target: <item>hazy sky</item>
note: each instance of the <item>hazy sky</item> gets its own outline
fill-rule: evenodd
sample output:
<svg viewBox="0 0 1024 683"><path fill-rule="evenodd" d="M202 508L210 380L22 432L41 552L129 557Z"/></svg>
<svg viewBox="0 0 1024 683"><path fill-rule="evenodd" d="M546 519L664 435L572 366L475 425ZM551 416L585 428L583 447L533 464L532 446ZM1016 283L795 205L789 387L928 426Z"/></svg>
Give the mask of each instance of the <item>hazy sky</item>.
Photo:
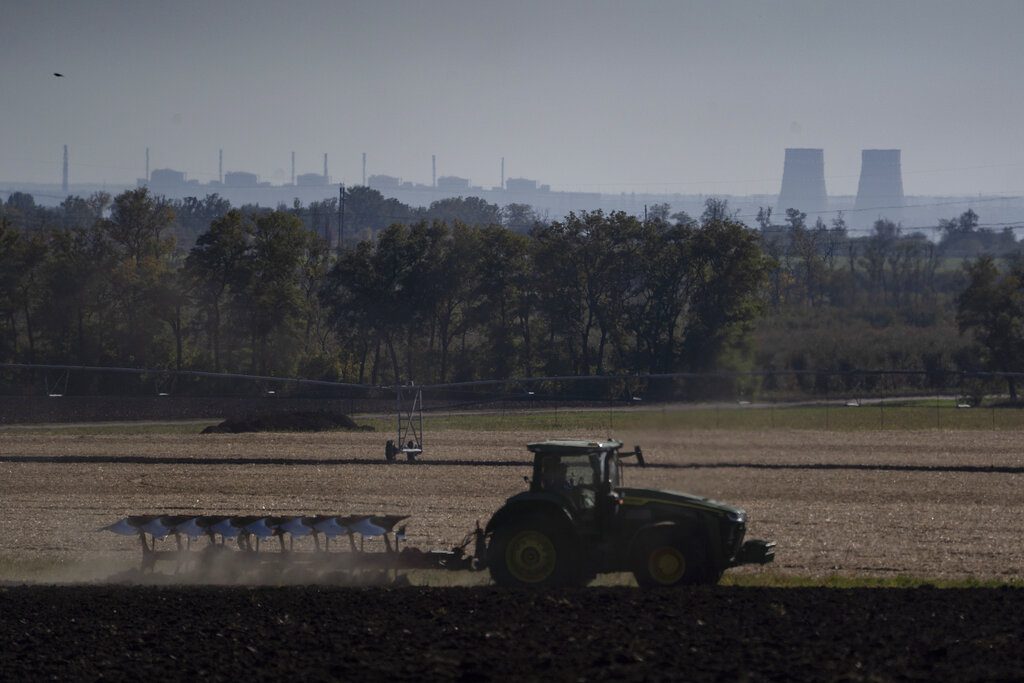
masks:
<svg viewBox="0 0 1024 683"><path fill-rule="evenodd" d="M824 147L828 190L833 194L855 193L862 147L902 147L905 189L909 194L984 193L1024 194L1024 1L864 1L581 2L510 0L411 1L143 2L0 0L0 181L60 182L61 144L71 147L71 182L131 182L144 174L144 149L151 147L151 168L174 167L203 182L217 177L217 148L224 148L226 170L249 170L277 184L290 178L290 151L296 150L298 172L319 172L326 151L335 181L360 182L362 151L369 154L368 171L429 183L431 154L437 154L439 175L460 175L486 187L500 183L500 157L505 156L507 177L532 177L562 190L777 193L785 147Z"/></svg>

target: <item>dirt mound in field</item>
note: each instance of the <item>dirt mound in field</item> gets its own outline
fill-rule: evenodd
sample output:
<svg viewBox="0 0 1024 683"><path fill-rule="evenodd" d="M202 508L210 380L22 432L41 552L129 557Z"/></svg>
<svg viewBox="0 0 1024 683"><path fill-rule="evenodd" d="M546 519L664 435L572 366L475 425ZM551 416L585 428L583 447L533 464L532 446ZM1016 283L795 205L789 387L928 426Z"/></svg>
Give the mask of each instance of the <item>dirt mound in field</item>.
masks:
<svg viewBox="0 0 1024 683"><path fill-rule="evenodd" d="M241 418L226 420L217 425L208 427L201 433L235 433L277 431L312 432L334 430L357 431L374 431L372 426L356 424L349 416L339 413L306 411L306 412L270 413Z"/></svg>

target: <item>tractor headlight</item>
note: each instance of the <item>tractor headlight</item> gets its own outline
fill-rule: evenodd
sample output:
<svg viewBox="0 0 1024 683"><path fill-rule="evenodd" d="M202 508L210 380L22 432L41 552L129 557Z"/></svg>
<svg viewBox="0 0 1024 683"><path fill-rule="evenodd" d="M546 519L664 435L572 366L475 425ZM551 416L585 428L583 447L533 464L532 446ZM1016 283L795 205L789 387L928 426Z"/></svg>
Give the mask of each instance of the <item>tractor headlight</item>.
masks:
<svg viewBox="0 0 1024 683"><path fill-rule="evenodd" d="M732 522L741 524L746 522L747 516L744 510L735 510L727 513L727 518Z"/></svg>

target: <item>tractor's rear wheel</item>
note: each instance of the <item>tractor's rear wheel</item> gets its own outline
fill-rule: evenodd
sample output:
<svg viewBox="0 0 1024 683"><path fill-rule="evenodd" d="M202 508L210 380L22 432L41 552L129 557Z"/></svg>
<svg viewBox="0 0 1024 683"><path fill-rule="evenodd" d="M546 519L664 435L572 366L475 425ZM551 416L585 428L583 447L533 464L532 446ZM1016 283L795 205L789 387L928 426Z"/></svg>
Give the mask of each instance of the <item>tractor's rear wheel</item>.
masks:
<svg viewBox="0 0 1024 683"><path fill-rule="evenodd" d="M633 573L638 585L646 588L715 583L720 573L712 571L702 544L697 538L686 536L675 529L659 529L644 533L635 543L633 554Z"/></svg>
<svg viewBox="0 0 1024 683"><path fill-rule="evenodd" d="M494 581L500 586L537 588L567 585L577 583L581 574L575 540L566 524L543 516L532 516L509 522L494 531L487 553L489 570Z"/></svg>

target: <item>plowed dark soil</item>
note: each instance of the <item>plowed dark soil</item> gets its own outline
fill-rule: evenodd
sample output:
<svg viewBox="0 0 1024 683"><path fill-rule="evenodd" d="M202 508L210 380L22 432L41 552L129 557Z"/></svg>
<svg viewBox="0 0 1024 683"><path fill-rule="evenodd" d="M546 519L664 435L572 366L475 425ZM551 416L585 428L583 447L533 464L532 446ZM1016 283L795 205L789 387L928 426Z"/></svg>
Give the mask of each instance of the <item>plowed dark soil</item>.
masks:
<svg viewBox="0 0 1024 683"><path fill-rule="evenodd" d="M1024 626L1024 591L1009 589L866 589L862 590L715 588L650 593L634 589L590 589L561 593L527 594L490 589L437 589L255 588L20 586L0 590L0 680L71 679L171 679L216 680L262 678L369 680L642 680L1019 680L1024 674L1019 638Z"/></svg>

